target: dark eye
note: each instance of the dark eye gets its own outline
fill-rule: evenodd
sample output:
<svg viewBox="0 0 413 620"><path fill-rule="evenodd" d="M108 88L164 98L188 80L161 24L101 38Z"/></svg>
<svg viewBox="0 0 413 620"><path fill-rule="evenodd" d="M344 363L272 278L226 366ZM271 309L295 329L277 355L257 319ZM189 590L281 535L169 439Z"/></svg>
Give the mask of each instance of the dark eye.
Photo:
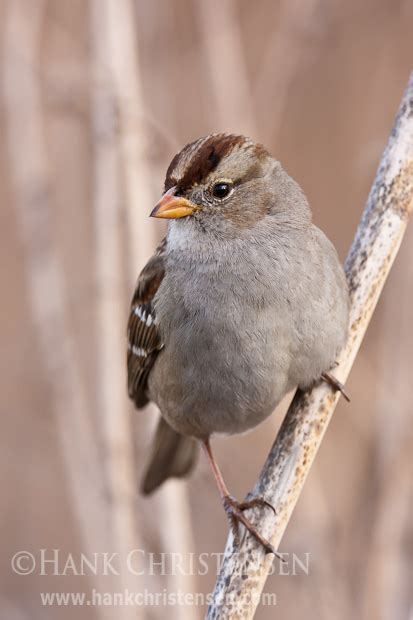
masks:
<svg viewBox="0 0 413 620"><path fill-rule="evenodd" d="M231 189L231 184L226 182L219 182L215 184L214 184L212 188L212 192L213 196L221 199L225 197L230 193Z"/></svg>

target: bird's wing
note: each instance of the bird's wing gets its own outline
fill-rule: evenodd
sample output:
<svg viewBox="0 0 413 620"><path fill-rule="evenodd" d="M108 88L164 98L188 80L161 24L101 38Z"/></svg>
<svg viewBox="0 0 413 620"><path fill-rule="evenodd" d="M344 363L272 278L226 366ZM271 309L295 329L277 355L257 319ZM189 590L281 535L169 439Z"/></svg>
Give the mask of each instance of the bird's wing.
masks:
<svg viewBox="0 0 413 620"><path fill-rule="evenodd" d="M146 390L148 377L157 355L163 346L155 320L155 312L153 304L153 300L165 274L165 257L166 239L164 239L144 268L139 276L132 301L128 325L128 349L127 360L129 396L133 399L137 407L143 407L148 401Z"/></svg>

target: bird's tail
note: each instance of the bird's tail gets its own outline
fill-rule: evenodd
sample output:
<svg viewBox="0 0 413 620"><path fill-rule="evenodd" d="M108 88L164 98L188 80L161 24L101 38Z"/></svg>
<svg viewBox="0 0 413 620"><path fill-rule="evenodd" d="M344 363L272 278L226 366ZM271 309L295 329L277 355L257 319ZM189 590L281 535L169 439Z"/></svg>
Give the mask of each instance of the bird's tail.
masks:
<svg viewBox="0 0 413 620"><path fill-rule="evenodd" d="M151 454L148 466L144 475L141 488L142 493L146 495L151 493L167 479L170 477L182 477L187 475L192 469L196 462L198 453L198 442L193 438L184 436L174 431L168 423L161 417L159 421L154 440Z"/></svg>

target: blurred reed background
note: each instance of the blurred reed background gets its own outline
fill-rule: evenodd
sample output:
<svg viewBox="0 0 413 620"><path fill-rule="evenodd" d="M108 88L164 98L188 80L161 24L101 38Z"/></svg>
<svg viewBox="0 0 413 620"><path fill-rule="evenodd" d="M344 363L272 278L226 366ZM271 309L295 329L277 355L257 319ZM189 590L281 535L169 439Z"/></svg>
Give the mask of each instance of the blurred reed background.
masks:
<svg viewBox="0 0 413 620"><path fill-rule="evenodd" d="M0 617L9 620L78 619L202 619L205 607L42 607L39 592L102 590L209 592L215 581L213 561L207 575L135 575L124 569L117 575L84 575L41 575L38 565L29 576L16 575L9 561L18 550L28 550L38 558L40 549L60 549L60 573L69 554L115 553L124 559L131 549L189 555L223 551L228 527L210 474L203 460L188 483L170 482L154 497L145 501L136 492L156 419L153 411L135 412L126 395L125 334L129 302L137 274L163 234L162 224L146 218L161 192L165 168L177 150L200 135L221 130L245 133L264 143L303 187L312 205L315 222L329 234L344 261L413 62L412 0L277 0L154 0L0 0L0 161L2 314L1 318L2 368L0 375L2 422L0 527L2 540ZM311 555L309 575L270 576L266 589L277 594L277 607L259 607L256 618L405 619L412 613L412 436L410 388L413 362L413 231L409 230L348 383L352 404L340 403L281 547L285 551ZM232 492L241 498L254 483L282 418L282 409L248 436L215 440L217 456Z"/></svg>

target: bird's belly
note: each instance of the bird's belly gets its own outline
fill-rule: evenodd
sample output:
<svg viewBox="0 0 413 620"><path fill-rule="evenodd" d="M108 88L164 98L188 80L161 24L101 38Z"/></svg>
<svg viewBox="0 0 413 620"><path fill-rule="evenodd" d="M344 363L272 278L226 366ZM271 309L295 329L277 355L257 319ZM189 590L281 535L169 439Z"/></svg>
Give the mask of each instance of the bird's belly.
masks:
<svg viewBox="0 0 413 620"><path fill-rule="evenodd" d="M238 326L220 326L220 329L207 329L207 325L190 332L196 336L184 335L175 329L176 338L170 338L157 360L150 379L149 389L166 420L180 433L200 437L208 436L214 433L239 433L250 429L258 424L270 414L289 388L286 373L281 371L285 364L275 352L274 341L270 334L254 331L252 326Z"/></svg>

